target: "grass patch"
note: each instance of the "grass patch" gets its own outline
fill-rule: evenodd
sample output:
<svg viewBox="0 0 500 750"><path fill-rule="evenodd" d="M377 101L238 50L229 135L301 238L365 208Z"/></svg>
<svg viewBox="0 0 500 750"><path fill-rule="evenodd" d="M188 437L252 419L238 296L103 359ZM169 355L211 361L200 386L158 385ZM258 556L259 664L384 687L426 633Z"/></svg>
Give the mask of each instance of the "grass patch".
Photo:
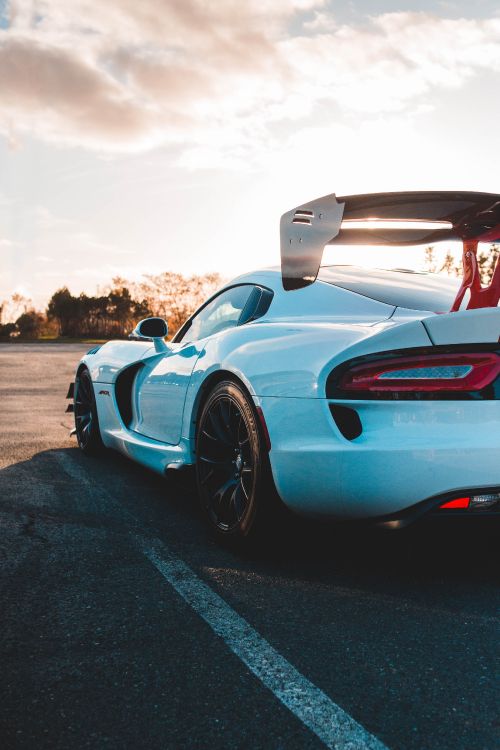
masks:
<svg viewBox="0 0 500 750"><path fill-rule="evenodd" d="M23 344L43 343L52 344L65 344L70 343L93 344L102 344L106 343L107 339L85 338L61 337L43 337L32 339L16 337L17 338L12 338L0 339L0 343Z"/></svg>

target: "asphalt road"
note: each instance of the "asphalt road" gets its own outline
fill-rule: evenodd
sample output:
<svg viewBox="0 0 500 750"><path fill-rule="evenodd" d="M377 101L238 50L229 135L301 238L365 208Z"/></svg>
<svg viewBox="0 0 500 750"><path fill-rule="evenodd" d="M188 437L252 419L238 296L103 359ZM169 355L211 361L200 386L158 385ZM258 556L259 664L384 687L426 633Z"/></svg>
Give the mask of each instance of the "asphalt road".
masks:
<svg viewBox="0 0 500 750"><path fill-rule="evenodd" d="M325 747L319 739L260 681L144 555L136 540L158 540L214 591L302 675L391 750L489 750L499 746L498 692L498 531L491 527L420 527L399 536L290 521L280 531L275 541L244 557L216 547L199 520L193 490L174 486L113 453L95 460L82 456L69 434L73 417L64 414L66 389L84 345L0 345L0 589L0 748L15 748L262 748L268 750Z"/></svg>

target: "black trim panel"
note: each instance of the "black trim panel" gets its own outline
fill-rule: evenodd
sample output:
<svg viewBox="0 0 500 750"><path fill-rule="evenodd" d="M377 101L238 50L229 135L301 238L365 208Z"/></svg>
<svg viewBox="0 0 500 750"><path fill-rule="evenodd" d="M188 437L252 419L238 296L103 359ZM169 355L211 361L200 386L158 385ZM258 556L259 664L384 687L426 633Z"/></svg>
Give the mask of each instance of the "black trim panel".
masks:
<svg viewBox="0 0 500 750"><path fill-rule="evenodd" d="M330 411L337 426L342 435L348 440L352 441L361 435L363 430L360 418L356 410L352 408L336 404L330 404L329 407Z"/></svg>
<svg viewBox="0 0 500 750"><path fill-rule="evenodd" d="M137 362L128 367L119 374L116 380L115 387L115 396L118 409L121 418L125 426L129 428L132 418L132 389L135 378L140 369L145 366L143 362Z"/></svg>

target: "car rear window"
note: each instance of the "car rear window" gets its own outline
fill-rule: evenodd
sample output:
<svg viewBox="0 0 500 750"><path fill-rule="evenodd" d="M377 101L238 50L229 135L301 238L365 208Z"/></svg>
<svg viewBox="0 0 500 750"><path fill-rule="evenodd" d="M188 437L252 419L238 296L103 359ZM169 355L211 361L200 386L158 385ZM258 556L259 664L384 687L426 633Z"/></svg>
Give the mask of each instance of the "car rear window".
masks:
<svg viewBox="0 0 500 750"><path fill-rule="evenodd" d="M320 269L318 279L322 281L348 290L387 304L416 310L440 312L446 312L450 310L460 285L460 279L436 274L397 269L391 270L359 268L348 266L325 266Z"/></svg>

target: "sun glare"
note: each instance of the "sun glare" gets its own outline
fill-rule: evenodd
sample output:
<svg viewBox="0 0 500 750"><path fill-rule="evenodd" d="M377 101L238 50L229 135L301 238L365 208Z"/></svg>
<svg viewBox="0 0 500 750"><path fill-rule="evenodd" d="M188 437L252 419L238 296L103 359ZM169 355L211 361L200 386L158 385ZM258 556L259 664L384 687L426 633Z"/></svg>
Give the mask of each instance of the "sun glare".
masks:
<svg viewBox="0 0 500 750"><path fill-rule="evenodd" d="M410 230L414 229L419 230L424 229L435 230L452 228L451 222L443 221L422 221L416 220L412 221L404 220L382 220L375 218L371 218L363 220L346 220L341 223L341 230L358 229L392 229L397 230L406 229Z"/></svg>
<svg viewBox="0 0 500 750"><path fill-rule="evenodd" d="M369 268L403 268L416 271L429 270L426 260L425 245L398 246L370 245L326 245L323 256L322 265L354 265ZM447 252L451 253L458 264L461 256L461 243L454 240L435 244L434 249L436 264L439 268L443 263Z"/></svg>

